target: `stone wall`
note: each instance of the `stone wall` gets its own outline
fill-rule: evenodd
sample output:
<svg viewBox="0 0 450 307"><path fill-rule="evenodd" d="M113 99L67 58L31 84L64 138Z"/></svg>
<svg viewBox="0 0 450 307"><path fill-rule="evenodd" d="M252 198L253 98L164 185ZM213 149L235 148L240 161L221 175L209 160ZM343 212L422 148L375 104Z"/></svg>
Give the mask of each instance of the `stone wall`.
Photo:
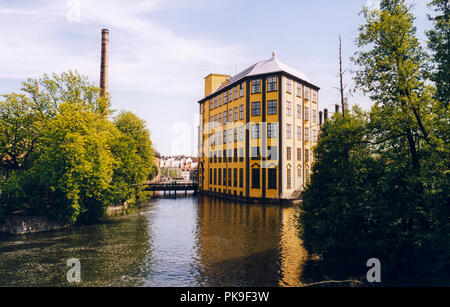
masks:
<svg viewBox="0 0 450 307"><path fill-rule="evenodd" d="M112 216L121 215L127 212L128 206L129 205L125 202L123 205L119 206L111 206L107 207L106 212L106 216Z"/></svg>
<svg viewBox="0 0 450 307"><path fill-rule="evenodd" d="M53 221L49 220L45 217L33 216L26 216L18 215L16 216L11 216L6 218L4 222L0 226L0 233L2 232L11 234L16 235L21 235L31 233L35 233L61 229L66 228L71 225L62 225ZM112 216L121 215L126 213L129 207L127 203L122 204L124 205L118 206L111 206L107 208L106 212L106 216Z"/></svg>
<svg viewBox="0 0 450 307"><path fill-rule="evenodd" d="M16 216L8 217L0 227L0 232L5 232L10 234L19 235L30 233L34 233L60 229L68 227L70 225L62 225L42 217Z"/></svg>

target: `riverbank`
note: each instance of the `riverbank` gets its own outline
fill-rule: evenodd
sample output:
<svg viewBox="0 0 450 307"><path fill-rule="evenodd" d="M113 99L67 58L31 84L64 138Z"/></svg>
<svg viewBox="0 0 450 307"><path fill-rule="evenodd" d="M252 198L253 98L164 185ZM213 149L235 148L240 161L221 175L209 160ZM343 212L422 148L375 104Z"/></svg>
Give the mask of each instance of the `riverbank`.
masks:
<svg viewBox="0 0 450 307"><path fill-rule="evenodd" d="M18 215L16 216L10 216L6 218L4 222L0 226L0 232L2 232L14 235L21 235L25 234L43 232L62 229L70 226L70 224L64 225L50 220L44 217L34 216L26 216Z"/></svg>
<svg viewBox="0 0 450 307"><path fill-rule="evenodd" d="M111 206L107 207L106 211L105 216L109 217L112 216L122 215L127 213L130 208L129 204L126 201L123 205L117 206Z"/></svg>
<svg viewBox="0 0 450 307"><path fill-rule="evenodd" d="M45 217L41 216L29 216L19 214L15 215L12 215L5 218L4 222L0 224L0 233L5 233L13 235L20 235L44 232L63 229L70 227L73 224L62 224L51 220ZM126 201L123 205L117 206L108 206L105 213L105 217L109 217L123 215L129 213L134 206L130 206Z"/></svg>

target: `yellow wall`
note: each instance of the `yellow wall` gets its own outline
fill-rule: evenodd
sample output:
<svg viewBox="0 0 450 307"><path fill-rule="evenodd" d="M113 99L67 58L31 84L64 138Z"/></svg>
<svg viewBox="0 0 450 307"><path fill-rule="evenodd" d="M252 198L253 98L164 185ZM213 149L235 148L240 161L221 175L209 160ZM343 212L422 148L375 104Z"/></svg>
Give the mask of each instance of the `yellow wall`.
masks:
<svg viewBox="0 0 450 307"><path fill-rule="evenodd" d="M244 90L244 96L240 97L239 88L237 92L238 98L224 104L222 92L222 105L210 110L210 100L203 101L203 113L201 117L201 126L200 131L202 135L203 145L200 151L204 168L204 178L202 190L222 193L231 191L231 195L246 196L246 185L249 184L249 197L262 198L262 178L263 172L261 168L260 188L253 190L251 171L253 167L259 167L263 165L261 160L251 160L251 148L258 145L262 154L262 126L260 131L261 137L257 139L251 139L251 126L262 122L262 112L266 112L266 123L274 122L278 124L280 104L283 119L282 126L278 125L277 130L277 136L282 130L282 155L279 154L280 146L278 138L267 138L266 146L277 146L277 160L266 161L266 165L276 166L277 170L277 189L268 189L268 168L265 172L266 192L266 198L279 198L280 193L279 188L279 160L283 159L282 169L283 173L283 180L281 198L289 198L302 182L297 182L297 168L302 166L306 169L311 169L311 162L297 161L296 147L311 149L313 145L312 138L312 127L319 125L312 122L312 109L317 110L317 103L311 103L312 94L309 100L304 100L304 94L302 98L295 97L296 81L292 80L292 91L291 98L286 93L286 77L277 78L277 91L267 93L267 78L266 82L266 99L265 110L262 109L262 93L252 94L250 87L249 108L249 122L248 126L249 144L248 152L245 152L246 106L247 83L243 80ZM297 103L310 107L310 121L305 121L302 113L301 125L310 128L310 141L305 143L303 138L299 145L296 139L296 125L300 124L295 121ZM222 154L224 149L233 153L236 147L238 155L241 147L244 151L244 159L241 163L238 158L237 162L225 160L214 162L209 162L210 151ZM209 75L205 80L205 93L215 90L228 76L222 75ZM292 189L286 191L286 146L290 146L292 150L292 160L290 164L292 168ZM231 131L232 135L231 142L223 143L223 135L221 141L217 140L215 146L210 146L211 136L218 132ZM223 125L223 113L238 108L238 119L234 122L234 111L232 117L232 122L227 121L226 125ZM267 104L268 100L277 100L277 115L267 115ZM251 108L252 102L261 102L261 116L251 116ZM292 140L286 140L286 123L292 120ZM210 118L220 115L222 116L222 123L209 127ZM217 177L216 185L212 177L210 185L210 169L213 169L212 174L214 178L214 168L219 178L219 169L221 169L221 185ZM292 115L286 117L286 100L292 101ZM244 140L239 140L239 126L244 126ZM243 169L243 187L240 187L239 169ZM249 167L248 182L246 182L246 159L249 159ZM238 186L234 187L234 169L237 169ZM239 119L239 106L244 108L244 119ZM232 185L228 187L228 169L231 169ZM238 141L234 143L234 128L238 128ZM223 182L223 169L227 169L227 183ZM281 101L279 99L280 80L283 91ZM234 88L241 84L237 82L232 89L233 98L235 93ZM267 153L267 147L263 150ZM252 167L255 163L259 165ZM265 129L267 135L267 125ZM215 95L211 99L214 100Z"/></svg>
<svg viewBox="0 0 450 307"><path fill-rule="evenodd" d="M231 76L227 75L215 74L211 74L206 77L205 78L205 97L207 96L216 90L220 85L221 84Z"/></svg>
<svg viewBox="0 0 450 307"><path fill-rule="evenodd" d="M243 169L244 173L243 180L245 184L245 162L239 162L239 157L236 163L233 158L231 162L228 161L228 155L226 162L223 157L223 150L227 150L227 156L230 149L233 155L236 147L238 155L240 147L245 150L245 131L243 141L239 141L239 127L245 125L245 94L243 97L239 97L239 89L238 92L238 98L234 100L234 87L232 88L233 100L225 104L224 105L223 92L222 95L222 106L218 106L217 108L208 111L206 122L209 122L211 117L221 115L222 119L220 124L216 125L210 130L210 134L205 136L207 138L213 134L221 132L222 134L221 140L217 140L216 145L211 147L206 145L205 149L206 155L208 161L207 174L205 177L205 186L204 190L210 190L218 192L231 191L232 196L236 192L237 197L241 195L245 196L245 185L240 188L239 175L239 169ZM216 152L218 156L222 154L222 160L220 163L217 157L217 163L209 163L209 152ZM210 185L209 174L209 168L213 169L213 177L215 168L217 171L217 180L215 185L213 179ZM239 121L239 108L242 104L244 108L244 118ZM232 185L228 187L228 169L232 169L231 175L232 177ZM238 128L238 141L234 143L234 128ZM227 169L227 181L225 185L223 182L223 170ZM237 169L237 187L234 186L234 169ZM238 117L237 121L234 121L234 108L238 108ZM227 130L227 140L226 144L223 144L223 132ZM228 122L228 114L229 110L232 110L232 122ZM224 126L223 121L224 112L226 112L227 122ZM219 186L219 169L222 169L221 178L221 183ZM229 138L228 134L231 130L232 135L231 137L232 143L228 142ZM244 86L244 94L245 92L245 84ZM209 100L208 102L208 109L209 107Z"/></svg>

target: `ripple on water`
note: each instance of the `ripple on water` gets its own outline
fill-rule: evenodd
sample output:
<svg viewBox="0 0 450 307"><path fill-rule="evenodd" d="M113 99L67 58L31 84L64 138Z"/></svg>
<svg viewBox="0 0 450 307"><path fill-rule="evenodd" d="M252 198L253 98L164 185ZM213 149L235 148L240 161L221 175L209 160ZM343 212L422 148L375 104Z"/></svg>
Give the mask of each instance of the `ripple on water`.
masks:
<svg viewBox="0 0 450 307"><path fill-rule="evenodd" d="M295 284L301 272L301 263L306 255L300 247L294 220L296 208L282 208L276 205L243 204L202 197L188 197L173 199L157 199L129 215L112 218L100 224L80 226L53 232L18 237L0 236L0 286L66 286L67 259L78 258L81 263L82 286L271 286Z"/></svg>

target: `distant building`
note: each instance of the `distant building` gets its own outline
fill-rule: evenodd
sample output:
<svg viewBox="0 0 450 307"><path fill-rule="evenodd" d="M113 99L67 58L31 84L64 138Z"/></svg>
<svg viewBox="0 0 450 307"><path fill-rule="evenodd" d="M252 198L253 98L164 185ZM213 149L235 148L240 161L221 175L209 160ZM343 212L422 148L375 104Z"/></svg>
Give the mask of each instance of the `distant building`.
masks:
<svg viewBox="0 0 450 307"><path fill-rule="evenodd" d="M211 74L205 78L205 97L199 101L200 117L199 138L199 186L201 191L214 194L231 195L251 199L293 199L298 197L303 187L310 177L313 160L312 148L316 144L319 127L318 100L319 87L313 84L305 75L282 63L274 55L268 60L258 62L234 76Z"/></svg>
<svg viewBox="0 0 450 307"><path fill-rule="evenodd" d="M170 170L176 169L183 179L183 181L192 181L193 176L192 174L197 172L198 161L198 157L180 156L174 156L170 157L162 157L160 160L160 168L164 168Z"/></svg>
<svg viewBox="0 0 450 307"><path fill-rule="evenodd" d="M187 182L191 181L191 174L192 170L190 169L182 169L181 171L181 175L183 178L185 182Z"/></svg>

